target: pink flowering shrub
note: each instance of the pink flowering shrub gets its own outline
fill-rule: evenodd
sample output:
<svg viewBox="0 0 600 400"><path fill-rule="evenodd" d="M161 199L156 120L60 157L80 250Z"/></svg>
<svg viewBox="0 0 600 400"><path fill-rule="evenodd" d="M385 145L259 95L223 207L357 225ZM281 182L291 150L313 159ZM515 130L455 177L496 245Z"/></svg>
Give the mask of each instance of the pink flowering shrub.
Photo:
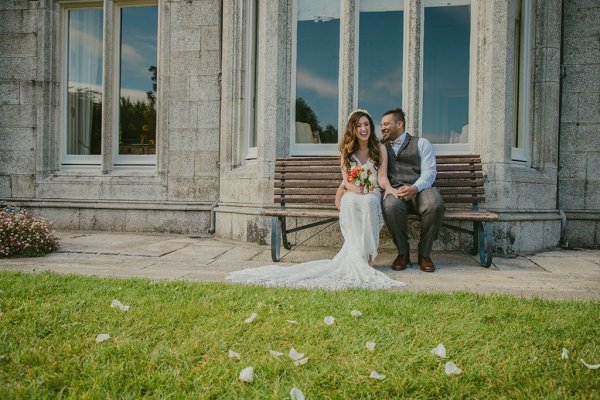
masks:
<svg viewBox="0 0 600 400"><path fill-rule="evenodd" d="M50 224L46 219L21 208L12 206L0 206L0 257L21 256L42 256L57 249L59 243Z"/></svg>

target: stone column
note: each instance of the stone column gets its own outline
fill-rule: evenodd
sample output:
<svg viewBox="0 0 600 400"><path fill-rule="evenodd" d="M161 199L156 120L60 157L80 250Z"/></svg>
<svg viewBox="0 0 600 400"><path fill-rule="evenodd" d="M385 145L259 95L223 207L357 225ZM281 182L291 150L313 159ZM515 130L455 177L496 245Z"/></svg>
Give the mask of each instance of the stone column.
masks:
<svg viewBox="0 0 600 400"><path fill-rule="evenodd" d="M109 173L112 169L113 156L114 126L114 114L115 116L113 93L113 86L114 72L118 66L115 62L114 51L114 18L115 8L113 0L106 0L104 3L103 44L103 66L102 77L103 81L102 108L102 120L101 169L103 174Z"/></svg>
<svg viewBox="0 0 600 400"><path fill-rule="evenodd" d="M421 40L422 20L420 16L422 9L422 4L421 0L409 0L406 2L405 17L405 26L404 31L406 47L404 49L403 59L404 81L403 105L406 119L406 130L414 135L420 136L419 117L420 119L420 88L421 78L420 74L421 66Z"/></svg>
<svg viewBox="0 0 600 400"><path fill-rule="evenodd" d="M341 1L340 18L341 25L340 40L339 65L339 83L338 87L339 93L339 109L338 124L340 133L342 135L346 125L347 117L352 110L356 107L358 99L358 58L356 52L357 43L358 39L357 35L358 17L358 5L356 0Z"/></svg>

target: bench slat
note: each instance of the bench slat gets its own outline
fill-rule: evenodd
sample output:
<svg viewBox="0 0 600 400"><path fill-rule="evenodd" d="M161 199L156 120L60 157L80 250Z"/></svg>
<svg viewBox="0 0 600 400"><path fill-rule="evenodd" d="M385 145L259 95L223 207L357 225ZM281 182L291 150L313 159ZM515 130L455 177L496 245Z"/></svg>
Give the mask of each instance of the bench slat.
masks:
<svg viewBox="0 0 600 400"><path fill-rule="evenodd" d="M323 210L323 209L316 210L304 209L290 209L283 210L277 209L266 209L262 215L269 216L301 217L312 218L339 218L339 211L336 209ZM484 222L495 221L499 218L496 213L485 210L472 211L466 210L447 210L444 215L444 221L482 221ZM410 216L414 219L419 219L415 216Z"/></svg>
<svg viewBox="0 0 600 400"><path fill-rule="evenodd" d="M311 181L277 181L273 184L275 188L324 188L337 188L341 183L341 178L337 180Z"/></svg>
<svg viewBox="0 0 600 400"><path fill-rule="evenodd" d="M288 173L284 174L276 173L274 177L277 180L313 180L322 179L337 180L340 184L342 176L340 172L335 173L313 173L309 174L305 173Z"/></svg>

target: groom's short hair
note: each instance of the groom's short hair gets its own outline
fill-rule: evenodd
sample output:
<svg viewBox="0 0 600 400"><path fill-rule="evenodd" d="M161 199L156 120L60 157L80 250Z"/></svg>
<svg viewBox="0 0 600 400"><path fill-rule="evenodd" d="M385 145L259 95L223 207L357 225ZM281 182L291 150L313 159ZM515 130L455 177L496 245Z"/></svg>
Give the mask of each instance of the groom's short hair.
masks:
<svg viewBox="0 0 600 400"><path fill-rule="evenodd" d="M396 109L389 110L383 113L382 117L391 114L393 115L396 121L402 121L402 122L405 127L405 115L404 111L400 108L396 108Z"/></svg>

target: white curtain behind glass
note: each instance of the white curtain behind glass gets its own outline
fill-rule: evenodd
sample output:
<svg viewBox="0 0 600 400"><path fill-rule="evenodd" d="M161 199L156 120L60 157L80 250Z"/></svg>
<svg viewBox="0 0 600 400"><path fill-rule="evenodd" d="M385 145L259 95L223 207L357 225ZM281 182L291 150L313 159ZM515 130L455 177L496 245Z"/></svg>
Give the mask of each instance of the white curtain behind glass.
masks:
<svg viewBox="0 0 600 400"><path fill-rule="evenodd" d="M98 117L101 110L102 93L101 76L102 50L102 25L103 13L101 9L69 10L68 57L68 110L67 154L74 155L82 155L99 154L99 151L92 151L92 140L94 128L98 130L100 125L94 126L94 114Z"/></svg>

